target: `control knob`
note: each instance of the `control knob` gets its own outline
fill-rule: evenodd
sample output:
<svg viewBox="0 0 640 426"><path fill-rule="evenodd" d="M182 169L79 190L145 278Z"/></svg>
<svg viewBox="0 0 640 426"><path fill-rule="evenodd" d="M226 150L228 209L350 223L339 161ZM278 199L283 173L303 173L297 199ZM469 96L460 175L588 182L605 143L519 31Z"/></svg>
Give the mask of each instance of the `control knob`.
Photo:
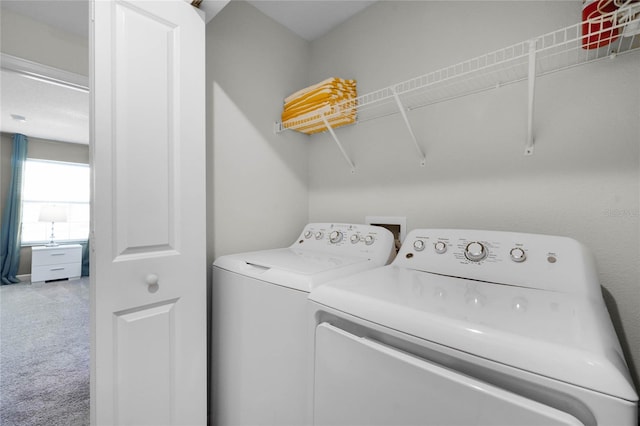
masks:
<svg viewBox="0 0 640 426"><path fill-rule="evenodd" d="M357 234L352 234L350 238L351 243L355 244L359 242L360 240L360 236Z"/></svg>
<svg viewBox="0 0 640 426"><path fill-rule="evenodd" d="M341 241L343 237L343 236L342 232L335 230L330 233L329 239L331 243L335 244Z"/></svg>
<svg viewBox="0 0 640 426"><path fill-rule="evenodd" d="M315 233L315 239L318 240L322 239L323 236L323 232L321 231L319 231Z"/></svg>
<svg viewBox="0 0 640 426"><path fill-rule="evenodd" d="M445 244L443 241L439 241L434 244L434 251L435 249L436 253L441 254L445 253L447 250L446 242Z"/></svg>
<svg viewBox="0 0 640 426"><path fill-rule="evenodd" d="M364 240L366 245L370 245L374 243L375 239L372 235L367 235Z"/></svg>
<svg viewBox="0 0 640 426"><path fill-rule="evenodd" d="M415 242L414 240L413 246L416 251L420 251L424 250L425 246L425 244L423 240L416 240Z"/></svg>
<svg viewBox="0 0 640 426"><path fill-rule="evenodd" d="M484 259L487 255L487 251L483 244L476 242L471 242L466 246L465 251L465 257L469 260L474 262L478 262Z"/></svg>
<svg viewBox="0 0 640 426"><path fill-rule="evenodd" d="M304 233L304 237L307 239L311 238L312 234L313 235L312 231L309 230Z"/></svg>
<svg viewBox="0 0 640 426"><path fill-rule="evenodd" d="M516 247L517 248L513 248L510 252L510 256L511 260L518 263L522 262L526 260L526 254L524 250L522 248Z"/></svg>

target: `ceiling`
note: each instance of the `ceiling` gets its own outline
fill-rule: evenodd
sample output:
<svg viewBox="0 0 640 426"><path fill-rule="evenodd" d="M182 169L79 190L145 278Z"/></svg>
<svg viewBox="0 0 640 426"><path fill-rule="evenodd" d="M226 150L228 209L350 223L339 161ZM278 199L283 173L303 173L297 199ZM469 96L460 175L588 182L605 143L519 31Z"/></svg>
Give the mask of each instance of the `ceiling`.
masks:
<svg viewBox="0 0 640 426"><path fill-rule="evenodd" d="M0 102L0 131L10 133L22 133L32 137L61 141L87 144L89 140L89 96L87 91L66 88L48 79L34 79L14 70L8 70L3 57L3 68L1 72L0 88L2 94ZM252 0L248 2L265 14L308 41L317 39L371 4L376 0ZM1 0L0 7L83 37L88 37L88 2L84 0ZM205 0L201 6L207 14L208 21L227 4L228 0Z"/></svg>
<svg viewBox="0 0 640 426"><path fill-rule="evenodd" d="M50 0L2 0L1 5L2 9L7 9L19 14L27 16L33 19L84 37L88 37L89 20L88 1L84 0L62 0L58 1Z"/></svg>
<svg viewBox="0 0 640 426"><path fill-rule="evenodd" d="M8 133L21 133L31 137L75 143L89 144L89 91L58 84L49 80L34 78L28 74L1 69L1 100L0 131Z"/></svg>
<svg viewBox="0 0 640 426"><path fill-rule="evenodd" d="M280 1L266 0L247 1L265 14L308 41L312 41L327 33L332 29L375 2L362 0L331 0L327 1L309 0Z"/></svg>

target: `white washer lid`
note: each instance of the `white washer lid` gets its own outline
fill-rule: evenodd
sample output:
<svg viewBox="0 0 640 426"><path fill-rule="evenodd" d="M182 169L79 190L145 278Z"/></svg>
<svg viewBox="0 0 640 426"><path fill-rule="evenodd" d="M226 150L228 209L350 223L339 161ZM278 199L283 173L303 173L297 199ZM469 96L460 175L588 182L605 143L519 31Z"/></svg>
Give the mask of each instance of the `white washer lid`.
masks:
<svg viewBox="0 0 640 426"><path fill-rule="evenodd" d="M352 273L376 266L368 259L341 255L337 256L331 253L289 248L276 249L236 254L219 257L214 263L214 266L230 271L301 291L309 291L318 284Z"/></svg>
<svg viewBox="0 0 640 426"><path fill-rule="evenodd" d="M261 267L271 268L298 274L309 275L319 274L329 270L343 267L363 261L364 259L355 257L339 256L329 253L289 248L277 249L258 252L251 252L240 256L244 262Z"/></svg>
<svg viewBox="0 0 640 426"><path fill-rule="evenodd" d="M310 299L315 302L404 333L537 374L631 401L637 401L638 397L633 387L623 356L604 303L591 297L456 278L402 268L393 264L364 272L347 279L327 283L311 292Z"/></svg>

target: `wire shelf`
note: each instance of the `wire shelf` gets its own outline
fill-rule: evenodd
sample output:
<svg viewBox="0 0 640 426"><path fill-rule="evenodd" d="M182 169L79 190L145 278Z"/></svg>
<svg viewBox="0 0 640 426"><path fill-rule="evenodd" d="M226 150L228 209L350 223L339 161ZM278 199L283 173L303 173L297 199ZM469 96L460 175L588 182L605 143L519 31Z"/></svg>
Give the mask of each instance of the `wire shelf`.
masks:
<svg viewBox="0 0 640 426"><path fill-rule="evenodd" d="M530 62L535 61L535 77L636 51L640 48L640 2L634 2L611 13L586 21L447 67L429 73L358 97L284 122L276 122L275 127L276 133L314 124L322 124L324 120L355 112L359 123L394 114L403 113L399 107L411 110L492 89L532 78L530 74Z"/></svg>

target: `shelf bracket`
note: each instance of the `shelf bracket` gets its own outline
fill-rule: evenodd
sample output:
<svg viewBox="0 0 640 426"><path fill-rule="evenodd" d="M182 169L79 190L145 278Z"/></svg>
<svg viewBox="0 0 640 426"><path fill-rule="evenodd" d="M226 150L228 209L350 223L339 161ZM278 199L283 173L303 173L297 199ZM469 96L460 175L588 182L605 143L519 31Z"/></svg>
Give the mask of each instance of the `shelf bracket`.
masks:
<svg viewBox="0 0 640 426"><path fill-rule="evenodd" d="M535 85L536 79L536 39L535 39L529 41L528 85L528 115L527 138L524 155L532 155L534 150L533 122L534 114Z"/></svg>
<svg viewBox="0 0 640 426"><path fill-rule="evenodd" d="M397 104L400 113L407 127L415 147L417 151L420 158L420 165L424 167L426 163L426 156L419 145L410 123L404 107L399 97L399 96L393 88L391 88L391 91Z"/></svg>
<svg viewBox="0 0 640 426"><path fill-rule="evenodd" d="M326 118L325 114L322 114L321 117L327 129L330 133L345 159L349 165L351 169L351 173L354 174L355 172L355 165L346 152L344 148L339 140L336 135L332 127Z"/></svg>

